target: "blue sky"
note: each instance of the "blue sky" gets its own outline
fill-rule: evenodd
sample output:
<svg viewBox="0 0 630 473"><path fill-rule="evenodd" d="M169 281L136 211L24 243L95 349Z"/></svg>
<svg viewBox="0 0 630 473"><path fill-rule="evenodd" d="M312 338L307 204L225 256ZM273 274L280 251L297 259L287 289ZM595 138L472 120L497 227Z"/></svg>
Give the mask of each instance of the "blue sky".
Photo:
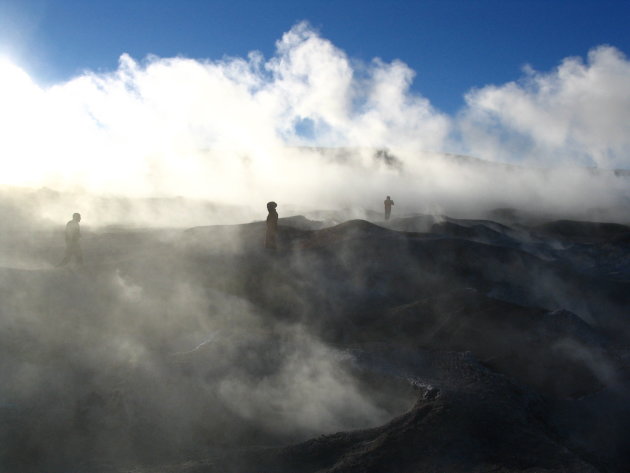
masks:
<svg viewBox="0 0 630 473"><path fill-rule="evenodd" d="M68 0L0 0L0 53L8 55L42 85L71 78L85 70L105 71L116 69L120 54L127 53L137 60L153 54L163 57L179 55L195 58L219 59L225 55L243 57L250 51L259 49L267 58L274 54L275 42L298 21L307 20L319 33L352 58L368 61L375 57L388 61L400 59L416 72L413 89L429 99L437 109L452 114L463 105L463 96L470 88L518 80L526 63L539 71L552 70L567 56L585 56L590 48L604 44L612 45L626 54L630 54L630 1L479 0L406 1L344 0L257 1L253 0L121 0L102 1Z"/></svg>

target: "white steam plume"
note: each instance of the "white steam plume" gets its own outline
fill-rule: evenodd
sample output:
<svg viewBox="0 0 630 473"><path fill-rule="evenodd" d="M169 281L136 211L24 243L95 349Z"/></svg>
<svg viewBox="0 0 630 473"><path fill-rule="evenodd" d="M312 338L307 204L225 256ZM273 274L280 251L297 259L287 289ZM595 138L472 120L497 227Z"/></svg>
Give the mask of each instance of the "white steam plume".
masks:
<svg viewBox="0 0 630 473"><path fill-rule="evenodd" d="M388 64L377 61L367 67L363 78L357 76L345 54L302 23L289 31L277 44L277 54L267 62L256 52L246 59L230 58L214 62L202 62L190 59L148 57L142 65L123 53L118 70L109 74L88 73L45 90L39 87L22 71L10 64L2 64L2 107L0 122L7 139L0 142L0 153L12 164L3 176L3 184L41 184L136 195L175 194L232 201L252 192L305 181L321 166L286 146L409 146L439 149L448 129L448 120L433 111L427 101L408 94L412 71L400 62ZM300 126L311 129L300 135Z"/></svg>
<svg viewBox="0 0 630 473"><path fill-rule="evenodd" d="M575 58L567 59L554 71L546 74L529 71L521 82L482 88L468 93L466 107L453 117L440 113L424 98L409 90L415 72L398 60L388 63L376 59L366 65L354 61L306 24L300 22L278 40L276 54L267 60L255 51L246 58L225 58L218 61L149 57L140 63L123 53L118 70L107 74L90 72L46 89L38 86L25 72L7 61L0 63L0 154L4 163L0 185L38 186L121 196L181 196L257 208L270 199L308 208L379 207L385 194L398 196L397 210L424 211L459 203L486 205L560 205L561 209L612 206L623 207L630 197L627 184L609 177L596 180L585 171L557 172L543 176L523 170L509 173L495 167L462 165L436 155L445 150L456 150L484 158L512 161L530 157L544 167L569 164L630 168L630 62L612 46L592 49L587 65ZM387 148L397 158L393 163L373 158L376 149ZM323 153L318 147L338 149Z"/></svg>
<svg viewBox="0 0 630 473"><path fill-rule="evenodd" d="M579 58L567 58L551 73L541 73L526 67L526 76L519 82L513 82L500 86L488 86L471 92L466 96L467 107L463 112L461 123L467 147L487 159L530 158L541 164L577 164L607 168L630 168L630 63L620 51L610 46L601 46L590 50L586 64Z"/></svg>

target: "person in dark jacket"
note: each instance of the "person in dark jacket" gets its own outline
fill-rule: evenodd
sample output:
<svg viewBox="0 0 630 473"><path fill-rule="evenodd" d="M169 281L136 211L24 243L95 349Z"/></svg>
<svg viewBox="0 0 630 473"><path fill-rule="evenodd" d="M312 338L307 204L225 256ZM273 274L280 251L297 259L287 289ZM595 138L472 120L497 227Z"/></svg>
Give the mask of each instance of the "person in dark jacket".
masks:
<svg viewBox="0 0 630 473"><path fill-rule="evenodd" d="M74 213L72 219L66 225L65 233L66 251L63 260L59 263L59 267L64 266L74 259L77 264L82 265L83 263L83 257L80 242L81 235L80 228L81 215L78 213Z"/></svg>
<svg viewBox="0 0 630 473"><path fill-rule="evenodd" d="M384 202L385 216L385 220L389 220L391 213L391 209L394 204L394 203L393 199L392 201L389 195Z"/></svg>
<svg viewBox="0 0 630 473"><path fill-rule="evenodd" d="M272 249L276 249L277 247L276 239L278 220L278 214L276 210L277 204L273 201L267 203L267 209L269 213L266 220L266 229L265 248Z"/></svg>

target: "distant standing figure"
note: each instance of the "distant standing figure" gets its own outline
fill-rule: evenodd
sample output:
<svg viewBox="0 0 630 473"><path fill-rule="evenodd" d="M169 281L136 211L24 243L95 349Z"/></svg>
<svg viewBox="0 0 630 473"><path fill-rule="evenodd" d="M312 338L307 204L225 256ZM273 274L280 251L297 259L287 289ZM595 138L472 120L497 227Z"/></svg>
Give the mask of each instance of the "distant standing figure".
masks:
<svg viewBox="0 0 630 473"><path fill-rule="evenodd" d="M267 209L269 213L266 220L266 231L265 248L272 249L276 249L276 238L278 219L278 214L276 210L277 204L273 201L267 203Z"/></svg>
<svg viewBox="0 0 630 473"><path fill-rule="evenodd" d="M81 221L81 215L78 213L74 213L71 221L66 224L65 234L66 250L65 255L62 261L58 266L64 266L74 259L79 265L83 265L83 260L82 251L80 245L80 238L81 238L79 221Z"/></svg>
<svg viewBox="0 0 630 473"><path fill-rule="evenodd" d="M385 216L385 220L389 220L391 213L391 208L394 204L394 203L393 199L392 201L389 195L384 202Z"/></svg>

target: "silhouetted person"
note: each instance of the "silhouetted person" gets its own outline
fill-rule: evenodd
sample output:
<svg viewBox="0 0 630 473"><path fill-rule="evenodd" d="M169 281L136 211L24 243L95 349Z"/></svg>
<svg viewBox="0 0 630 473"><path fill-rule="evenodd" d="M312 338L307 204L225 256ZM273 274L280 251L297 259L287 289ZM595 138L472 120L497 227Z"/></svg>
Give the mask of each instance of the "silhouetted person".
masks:
<svg viewBox="0 0 630 473"><path fill-rule="evenodd" d="M392 201L389 195L384 202L385 216L385 220L389 220L391 213L391 208L394 204L394 203L393 199Z"/></svg>
<svg viewBox="0 0 630 473"><path fill-rule="evenodd" d="M278 219L278 214L276 210L277 204L274 202L268 202L267 205L268 215L266 221L266 231L265 248L272 249L276 249L276 238Z"/></svg>
<svg viewBox="0 0 630 473"><path fill-rule="evenodd" d="M78 213L74 213L71 221L66 224L65 234L66 250L64 258L58 266L64 266L74 259L79 265L83 265L83 260L82 251L80 245L80 238L81 238L79 221L81 221L81 215Z"/></svg>

